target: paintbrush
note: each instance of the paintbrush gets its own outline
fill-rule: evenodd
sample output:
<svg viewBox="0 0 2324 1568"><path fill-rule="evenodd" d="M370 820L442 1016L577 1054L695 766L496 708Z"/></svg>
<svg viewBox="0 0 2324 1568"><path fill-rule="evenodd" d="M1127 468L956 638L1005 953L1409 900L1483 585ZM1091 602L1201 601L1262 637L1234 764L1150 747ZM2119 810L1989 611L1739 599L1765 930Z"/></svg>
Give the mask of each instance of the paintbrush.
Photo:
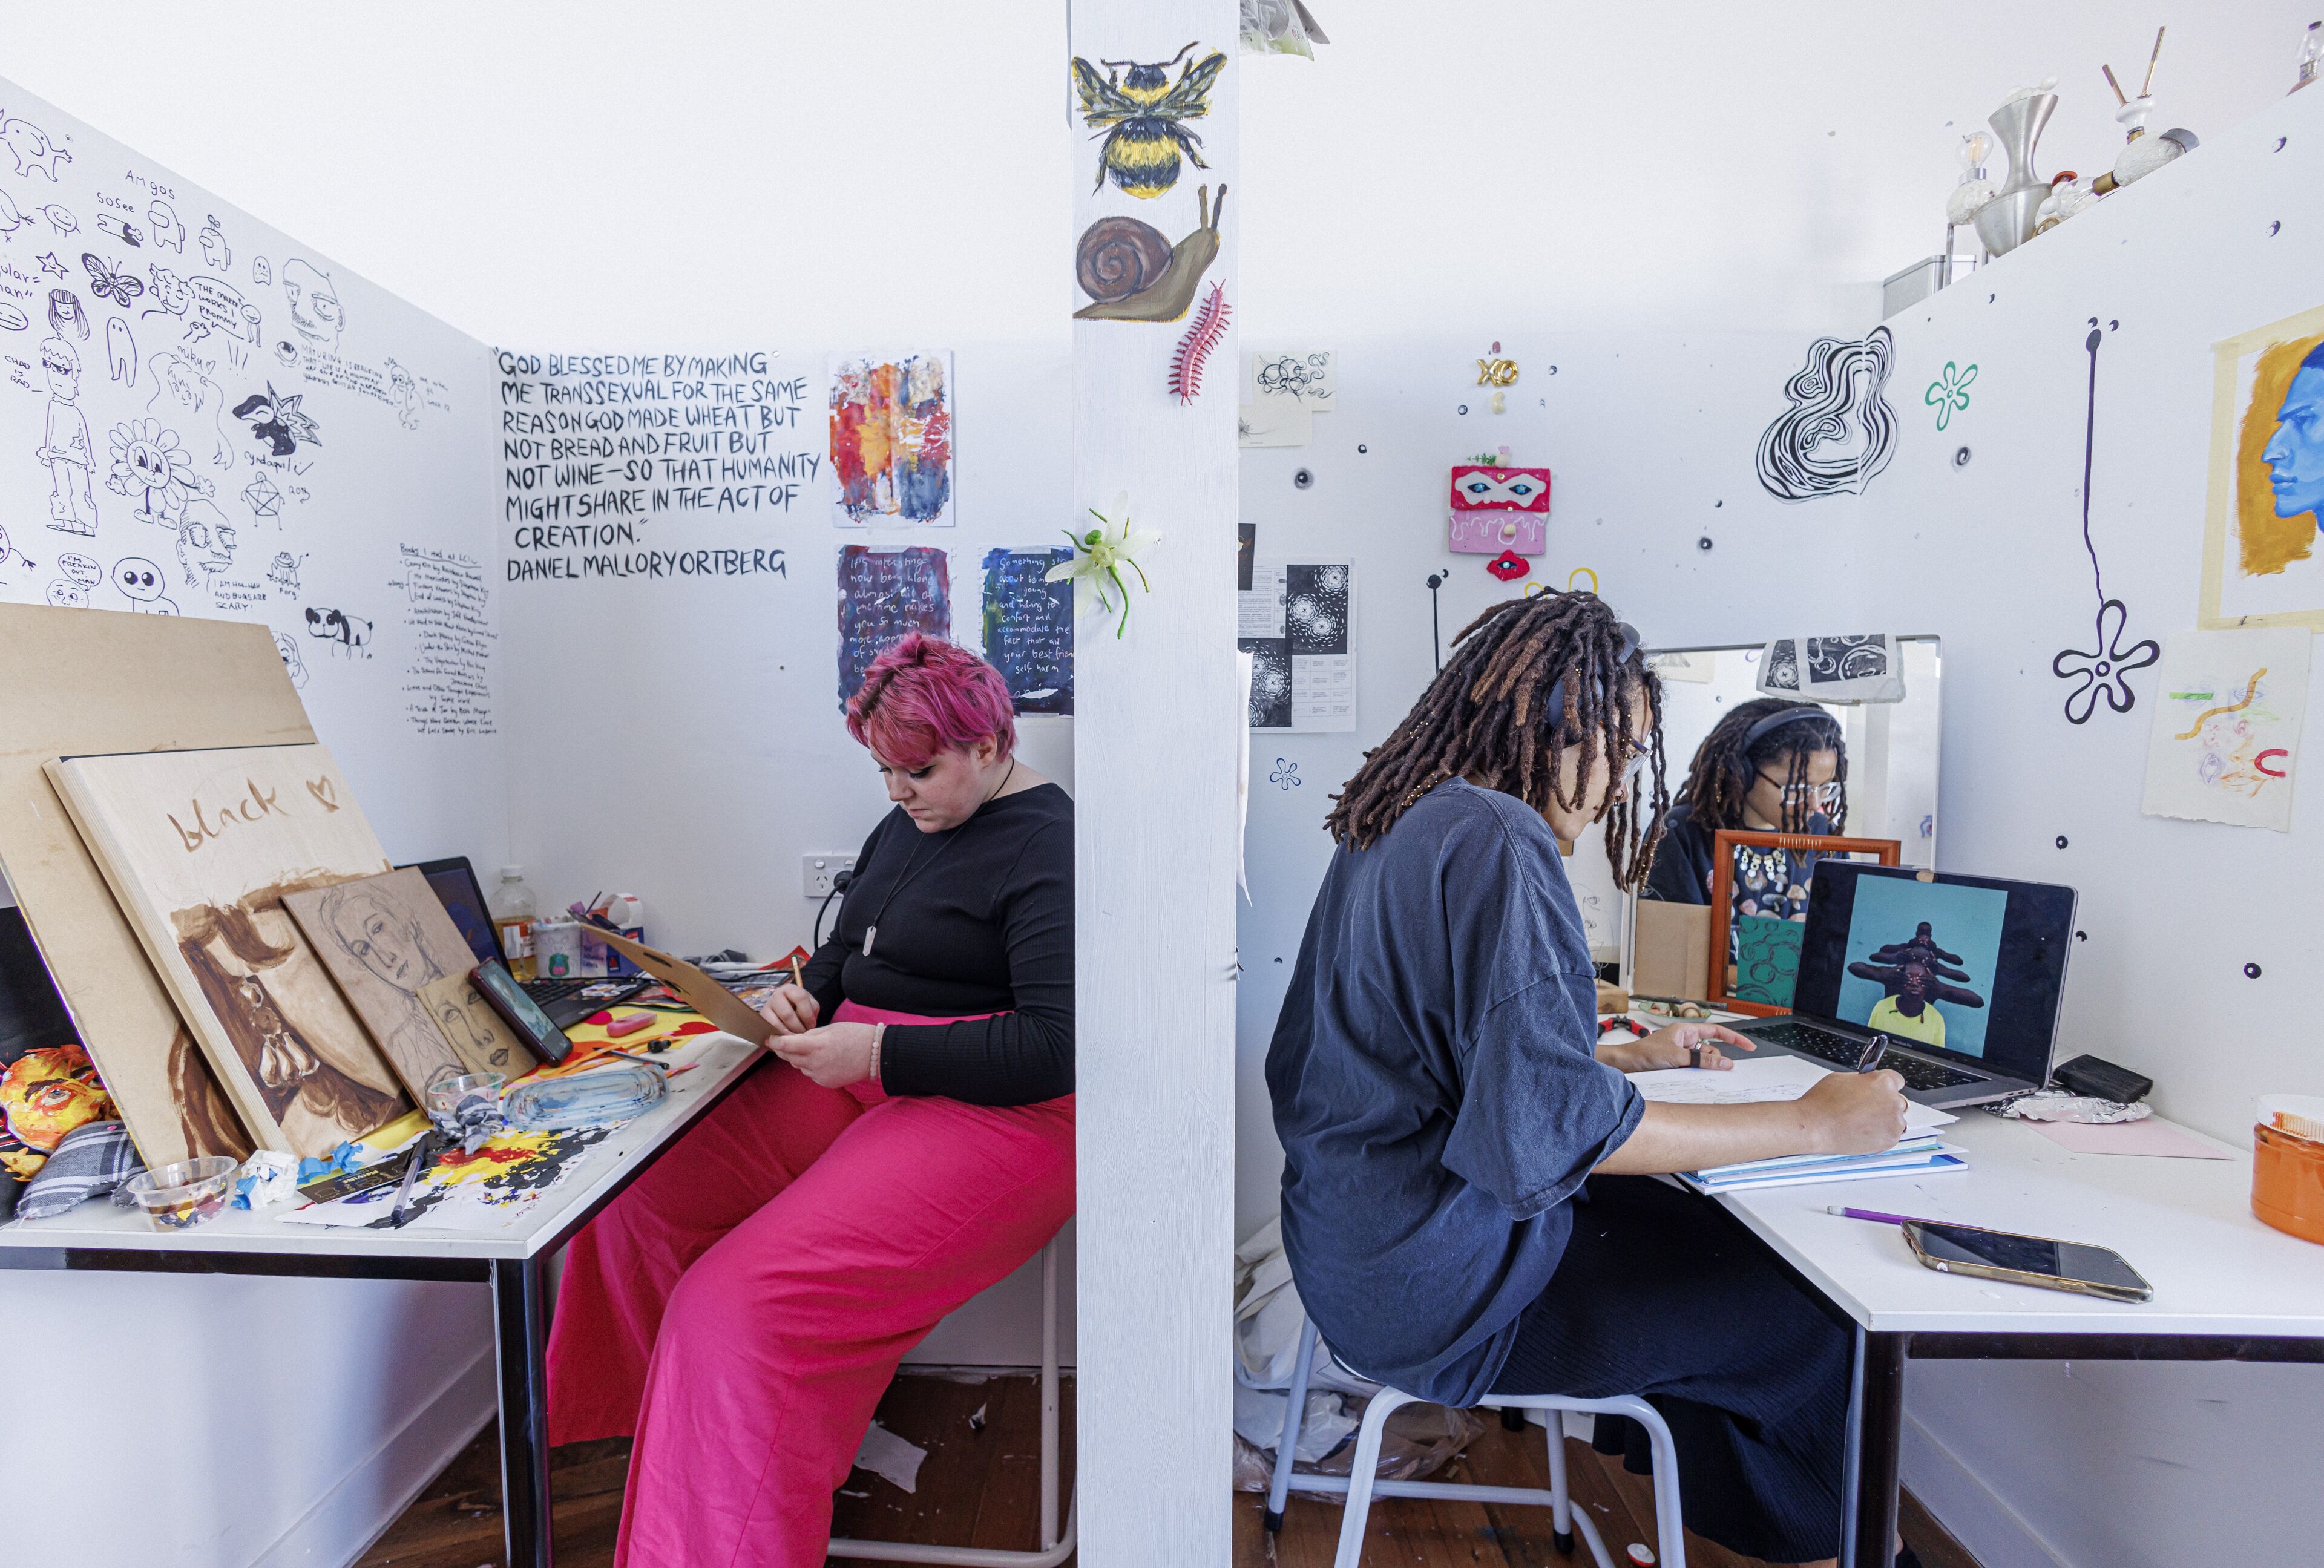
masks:
<svg viewBox="0 0 2324 1568"><path fill-rule="evenodd" d="M2157 35L2141 94L2142 98L2150 97L2153 78L2166 29L2159 25Z"/></svg>
<svg viewBox="0 0 2324 1568"><path fill-rule="evenodd" d="M2101 69L2111 89L2115 92L2119 105L2126 106L2127 100L2108 65L2102 64Z"/></svg>

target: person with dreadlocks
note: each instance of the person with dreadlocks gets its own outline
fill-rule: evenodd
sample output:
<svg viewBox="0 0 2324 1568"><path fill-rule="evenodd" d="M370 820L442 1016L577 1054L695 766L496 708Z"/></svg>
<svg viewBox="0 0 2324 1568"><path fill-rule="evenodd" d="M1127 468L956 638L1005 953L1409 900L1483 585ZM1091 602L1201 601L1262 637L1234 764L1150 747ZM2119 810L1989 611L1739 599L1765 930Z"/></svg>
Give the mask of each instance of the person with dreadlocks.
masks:
<svg viewBox="0 0 2324 1568"><path fill-rule="evenodd" d="M1760 697L1739 705L1723 715L1698 747L1676 803L1663 820L1663 838L1642 896L1676 903L1708 904L1711 894L1715 834L1722 829L1825 835L1844 833L1847 812L1845 738L1840 724L1818 704ZM1804 918L1807 886L1817 855L1755 848L1736 881L1737 913L1787 919Z"/></svg>
<svg viewBox="0 0 2324 1568"><path fill-rule="evenodd" d="M1738 1554L1786 1563L1830 1559L1837 1549L1851 1342L1721 1208L1649 1176L1765 1157L1885 1149L1904 1134L1905 1108L1895 1073L1831 1074L1794 1102L1732 1105L1646 1103L1625 1071L1695 1065L1717 1069L1748 1041L1714 1023L1682 1023L1636 1041L1600 1044L1595 1027L1595 971L1560 850L1601 819L1618 883L1637 887L1656 854L1651 821L1665 806L1658 680L1646 667L1637 634L1591 593L1509 599L1470 624L1425 695L1351 779L1325 821L1337 844L1306 928L1266 1064L1276 1126L1285 1150L1280 1229L1304 1305L1323 1338L1351 1370L1448 1406L1489 1402L1495 1393L1646 1394L1667 1417L1680 1447L1686 1525Z"/></svg>
<svg viewBox="0 0 2324 1568"><path fill-rule="evenodd" d="M846 707L847 732L871 753L892 806L863 844L831 940L765 1005L773 1055L572 1241L547 1352L551 1443L635 1434L616 1556L632 1568L715 1563L733 1568L820 1568L829 1551L833 1490L843 1484L899 1360L947 1314L1036 1255L1075 1206L1074 807L1064 790L1017 760L1011 697L1001 674L965 648L915 632L874 659Z"/></svg>

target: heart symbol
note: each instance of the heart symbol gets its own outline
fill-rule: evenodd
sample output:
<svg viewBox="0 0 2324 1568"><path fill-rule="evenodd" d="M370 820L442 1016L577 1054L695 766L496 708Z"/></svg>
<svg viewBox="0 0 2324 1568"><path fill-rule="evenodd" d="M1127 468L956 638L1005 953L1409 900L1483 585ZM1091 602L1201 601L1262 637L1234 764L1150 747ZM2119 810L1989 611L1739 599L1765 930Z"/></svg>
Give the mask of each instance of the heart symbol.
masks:
<svg viewBox="0 0 2324 1568"><path fill-rule="evenodd" d="M327 776L319 779L307 781L306 787L312 797L328 812L336 812L339 807L336 796L336 789L331 779Z"/></svg>

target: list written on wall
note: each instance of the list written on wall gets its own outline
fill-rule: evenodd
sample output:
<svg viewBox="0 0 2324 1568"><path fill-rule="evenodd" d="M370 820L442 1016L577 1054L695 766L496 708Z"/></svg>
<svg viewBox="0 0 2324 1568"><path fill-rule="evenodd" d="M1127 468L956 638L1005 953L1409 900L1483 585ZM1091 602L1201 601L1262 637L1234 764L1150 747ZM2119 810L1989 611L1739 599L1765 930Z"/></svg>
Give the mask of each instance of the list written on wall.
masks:
<svg viewBox="0 0 2324 1568"><path fill-rule="evenodd" d="M788 576L785 551L769 542L775 519L822 504L819 482L826 457L821 426L807 424L812 378L778 364L774 353L527 355L503 350L498 358L507 578L510 582Z"/></svg>
<svg viewBox="0 0 2324 1568"><path fill-rule="evenodd" d="M489 681L492 653L497 636L489 615L490 591L484 567L474 557L403 543L400 548L401 578L388 585L405 593L404 623L411 653L403 687L404 712L415 733L427 735L487 736L496 733Z"/></svg>

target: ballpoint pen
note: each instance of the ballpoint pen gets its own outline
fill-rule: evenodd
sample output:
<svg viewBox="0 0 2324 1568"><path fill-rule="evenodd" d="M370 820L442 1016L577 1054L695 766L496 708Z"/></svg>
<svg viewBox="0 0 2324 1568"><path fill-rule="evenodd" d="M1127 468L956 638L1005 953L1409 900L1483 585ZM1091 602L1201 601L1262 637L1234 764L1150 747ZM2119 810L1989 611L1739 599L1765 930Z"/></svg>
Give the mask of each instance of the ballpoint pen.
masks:
<svg viewBox="0 0 2324 1568"><path fill-rule="evenodd" d="M1884 1034L1876 1034L1871 1045L1858 1063L1855 1070L1859 1074L1877 1069L1882 1060L1889 1044L1889 1038Z"/></svg>

